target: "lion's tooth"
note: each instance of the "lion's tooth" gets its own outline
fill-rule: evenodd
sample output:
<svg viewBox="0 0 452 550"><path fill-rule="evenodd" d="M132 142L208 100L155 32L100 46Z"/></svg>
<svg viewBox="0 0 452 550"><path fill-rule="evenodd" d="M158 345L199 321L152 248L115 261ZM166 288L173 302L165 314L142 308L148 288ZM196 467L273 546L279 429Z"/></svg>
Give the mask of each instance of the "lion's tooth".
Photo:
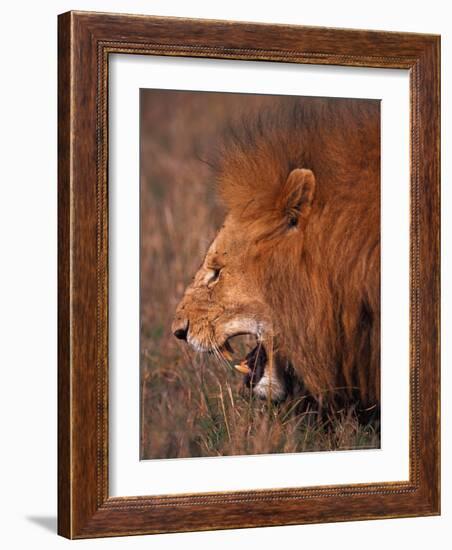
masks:
<svg viewBox="0 0 452 550"><path fill-rule="evenodd" d="M243 361L243 362L234 365L234 368L238 371L243 374L249 374L251 371L246 362L247 361Z"/></svg>

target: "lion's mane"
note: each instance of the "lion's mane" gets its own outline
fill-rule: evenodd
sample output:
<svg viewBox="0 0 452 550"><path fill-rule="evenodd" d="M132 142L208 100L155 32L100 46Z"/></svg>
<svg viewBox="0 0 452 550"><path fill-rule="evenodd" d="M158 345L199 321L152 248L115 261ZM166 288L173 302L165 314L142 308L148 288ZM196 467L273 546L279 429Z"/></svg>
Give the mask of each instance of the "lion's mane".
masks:
<svg viewBox="0 0 452 550"><path fill-rule="evenodd" d="M379 403L380 384L380 104L376 100L297 98L292 102L282 101L279 109L265 110L255 117L245 119L229 129L220 157L218 170L219 192L228 210L243 222L244 230L254 234L257 241L252 270L272 310L280 352L290 361L295 373L308 391L320 401L327 402L343 398L357 400L365 408ZM311 169L316 179L315 196L309 218L301 229L304 237L298 241L282 238L266 239L266 225L281 197L288 174L295 168Z"/></svg>

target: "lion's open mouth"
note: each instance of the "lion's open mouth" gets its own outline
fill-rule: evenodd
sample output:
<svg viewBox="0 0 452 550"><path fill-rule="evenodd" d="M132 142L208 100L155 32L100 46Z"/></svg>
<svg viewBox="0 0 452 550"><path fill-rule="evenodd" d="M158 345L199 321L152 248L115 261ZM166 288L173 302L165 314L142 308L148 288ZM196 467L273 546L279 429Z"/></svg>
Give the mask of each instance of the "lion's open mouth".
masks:
<svg viewBox="0 0 452 550"><path fill-rule="evenodd" d="M242 362L234 367L245 375L245 382L248 387L253 387L260 381L264 374L267 363L267 354L264 347L260 342L254 349L250 351Z"/></svg>
<svg viewBox="0 0 452 550"><path fill-rule="evenodd" d="M255 333L242 333L230 337L217 349L223 357L223 359L227 359L244 378L244 383L252 392L252 394L261 399L270 400L277 403L283 401L286 397L292 386L291 376L285 365L275 364L273 369L269 368L269 354L261 338L257 337ZM234 347L239 351L236 354L230 342L234 338ZM241 361L237 356L244 357ZM242 337L243 341L239 338L235 340L236 337ZM281 370L280 374L277 373L280 368Z"/></svg>
<svg viewBox="0 0 452 550"><path fill-rule="evenodd" d="M221 353L227 360L232 362L235 369L239 372L244 375L246 387L252 387L257 384L264 374L268 359L267 353L262 342L258 341L250 351L245 356L242 360L236 360L234 350L228 339L221 348ZM250 337L253 335L244 335Z"/></svg>

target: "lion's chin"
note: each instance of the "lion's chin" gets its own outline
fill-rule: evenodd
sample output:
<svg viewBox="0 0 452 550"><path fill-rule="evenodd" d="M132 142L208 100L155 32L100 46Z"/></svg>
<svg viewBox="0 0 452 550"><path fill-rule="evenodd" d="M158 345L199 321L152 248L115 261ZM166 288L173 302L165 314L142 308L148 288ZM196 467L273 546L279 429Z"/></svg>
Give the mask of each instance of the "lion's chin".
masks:
<svg viewBox="0 0 452 550"><path fill-rule="evenodd" d="M247 355L241 363L234 365L236 369L244 375L244 382L247 387L251 389L254 395L262 399L270 399L275 402L283 401L286 397L287 393L287 389L284 380L275 375L271 376L268 367L268 356L265 347L260 341Z"/></svg>

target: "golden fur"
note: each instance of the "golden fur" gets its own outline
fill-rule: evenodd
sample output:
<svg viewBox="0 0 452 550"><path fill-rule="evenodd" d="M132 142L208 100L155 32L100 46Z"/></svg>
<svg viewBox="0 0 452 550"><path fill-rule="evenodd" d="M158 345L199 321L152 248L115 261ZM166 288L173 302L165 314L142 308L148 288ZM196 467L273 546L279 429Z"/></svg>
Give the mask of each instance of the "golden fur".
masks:
<svg viewBox="0 0 452 550"><path fill-rule="evenodd" d="M229 132L220 155L218 170L219 193L227 209L226 219L178 308L173 329L184 328L189 343L198 350L222 353L231 335L247 333L254 334L269 356L269 365L278 377L288 366L302 385L319 403L351 402L367 408L380 403L380 134L379 102L368 100L301 98L291 101L286 98L279 107L263 112L253 120L244 120Z"/></svg>

